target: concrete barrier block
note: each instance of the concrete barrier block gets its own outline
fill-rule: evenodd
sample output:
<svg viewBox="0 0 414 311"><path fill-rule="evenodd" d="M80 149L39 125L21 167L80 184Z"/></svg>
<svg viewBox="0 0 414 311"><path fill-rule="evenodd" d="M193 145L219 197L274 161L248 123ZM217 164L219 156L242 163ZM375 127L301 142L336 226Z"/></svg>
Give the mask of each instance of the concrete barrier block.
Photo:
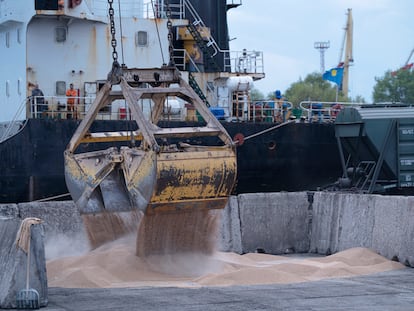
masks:
<svg viewBox="0 0 414 311"><path fill-rule="evenodd" d="M414 217L414 197L390 196L344 193L322 193L315 193L313 211L313 222L310 252L314 252L322 254L333 253L355 247L367 247L389 259L397 259L407 265L414 266L414 226L411 221Z"/></svg>
<svg viewBox="0 0 414 311"><path fill-rule="evenodd" d="M1 216L6 217L15 218L19 217L19 212L17 204L9 203L11 204L0 204L0 218Z"/></svg>
<svg viewBox="0 0 414 311"><path fill-rule="evenodd" d="M50 202L41 202L19 203L18 206L21 217L23 219L27 217L34 217L41 218L44 222L46 236L63 233L67 235L78 233L84 230L82 219L73 201L52 201Z"/></svg>
<svg viewBox="0 0 414 311"><path fill-rule="evenodd" d="M292 193L286 192L279 193L243 194L238 196L241 230L242 249L243 253L259 251L274 254L282 254L288 252L307 252L309 248L309 238L308 234L309 228L307 192Z"/></svg>
<svg viewBox="0 0 414 311"><path fill-rule="evenodd" d="M219 240L220 245L219 248L222 251L229 252L233 252L241 254L242 252L241 234L240 221L238 201L238 196L231 196L225 208L221 212L221 222Z"/></svg>
<svg viewBox="0 0 414 311"><path fill-rule="evenodd" d="M400 262L410 266L414 266L414 227L413 223L414 215L414 197L394 196L377 196L375 204L375 225L373 229L373 241L372 248L384 256L390 259L398 259Z"/></svg>
<svg viewBox="0 0 414 311"><path fill-rule="evenodd" d="M312 224L309 253L330 254L338 249L338 237L340 230L339 216L342 212L342 201L344 197L341 194L332 192L314 192L314 200L312 208Z"/></svg>
<svg viewBox="0 0 414 311"><path fill-rule="evenodd" d="M355 247L361 247L372 248L372 240L373 236L372 234L375 222L375 208L377 195L353 194L342 194L343 198L341 201L341 208L342 212L339 216L340 230L338 234L338 244L337 249L333 250L336 252Z"/></svg>
<svg viewBox="0 0 414 311"><path fill-rule="evenodd" d="M20 226L21 220L17 218L8 218L2 217L0 220L0 251L0 273L1 277L0 288L0 308L16 308L16 296L19 291L26 289L27 254L15 245L17 233ZM31 253L29 281L29 287L35 289L39 294L39 302L41 307L47 306L48 302L46 267L43 239L43 227L40 223L39 225L32 225L31 232L31 243L30 247Z"/></svg>

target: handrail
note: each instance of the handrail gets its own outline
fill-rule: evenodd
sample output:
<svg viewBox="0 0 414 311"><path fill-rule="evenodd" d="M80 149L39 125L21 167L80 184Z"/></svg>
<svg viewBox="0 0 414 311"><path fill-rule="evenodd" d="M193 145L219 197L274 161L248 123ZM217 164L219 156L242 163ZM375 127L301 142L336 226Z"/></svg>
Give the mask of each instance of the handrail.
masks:
<svg viewBox="0 0 414 311"><path fill-rule="evenodd" d="M253 101L247 108L247 117L248 121L259 122L278 122L278 123L287 121L291 116L291 111L293 108L293 104L290 102L282 100L261 100L259 101Z"/></svg>
<svg viewBox="0 0 414 311"><path fill-rule="evenodd" d="M248 51L245 49L241 51L232 51L228 49L226 50L221 49L211 34L209 34L207 45L208 47L212 47L214 50L212 57L216 56L218 53L223 62L223 72L254 74L264 74L263 56L263 52L257 51ZM176 4L170 4L170 7L172 18L185 19L186 10L192 17L194 19L193 24L195 26L207 27L194 7L188 0L181 0ZM152 1L145 4L147 7L144 14L145 18L167 18L166 10L167 6L163 2L155 8L156 12L153 12ZM183 60L185 63L185 58Z"/></svg>
<svg viewBox="0 0 414 311"><path fill-rule="evenodd" d="M228 58L230 63L227 68L230 67L230 72L241 73L247 73L264 74L263 56L263 52L259 51L248 51L245 49L241 51L227 51Z"/></svg>
<svg viewBox="0 0 414 311"><path fill-rule="evenodd" d="M185 60L188 59L193 67L197 73L202 73L202 72L199 67L189 53L184 49L174 49L174 52L177 52L182 53L183 56L174 56L174 60L178 59L182 59L182 63L180 63L176 62L176 65L179 70L184 71L186 70L185 65ZM213 88L207 82L206 87L207 89L213 97L213 100L216 101L218 100Z"/></svg>
<svg viewBox="0 0 414 311"><path fill-rule="evenodd" d="M155 2L146 0L149 2L144 3L143 14L144 18L167 18L167 13L168 9L167 4L163 2ZM185 19L185 11L183 2L186 0L180 0L179 3L169 3L169 7L171 15L171 18L181 19Z"/></svg>
<svg viewBox="0 0 414 311"><path fill-rule="evenodd" d="M263 61L263 53L258 51L248 51L245 49L242 51L235 51L225 50L221 49L215 40L213 36L210 35L208 39L207 45L208 47L212 46L214 50L213 57L219 53L221 53L223 56L224 71L228 71L238 73L257 73L264 74ZM188 0L184 0L184 5L190 13L194 19L193 25L196 26L200 25L204 29L206 26L201 18L197 12Z"/></svg>
<svg viewBox="0 0 414 311"><path fill-rule="evenodd" d="M345 107L359 107L365 104L362 103L342 102L333 102L311 101L303 101L298 105L305 113L305 118L310 122L315 121L315 119L320 122L333 121L335 120L338 113Z"/></svg>
<svg viewBox="0 0 414 311"><path fill-rule="evenodd" d="M58 119L83 119L87 113L91 105L95 99L95 96L83 96L73 97L75 100L74 110L71 110L67 103L67 96L43 96L43 103L37 103L36 98L29 97L25 102L29 110L28 117L35 119L41 118ZM124 99L117 99L112 104L105 107L98 113L96 120L127 120L131 119L131 113ZM168 100L162 115L161 119L172 120L184 120L186 113L186 108L184 107L179 108L171 106ZM144 113L145 114L152 103L150 99L140 99L141 107Z"/></svg>
<svg viewBox="0 0 414 311"><path fill-rule="evenodd" d="M194 8L190 2L191 1L185 0L184 1L184 5L186 9L187 9L194 19L193 25L196 26L200 25L203 28L207 28L203 21L196 10ZM215 56L218 52L224 53L222 52L227 52L225 51L220 49L220 48L214 38L210 35L208 39L207 47L208 46L212 46L214 50L214 54L211 56Z"/></svg>

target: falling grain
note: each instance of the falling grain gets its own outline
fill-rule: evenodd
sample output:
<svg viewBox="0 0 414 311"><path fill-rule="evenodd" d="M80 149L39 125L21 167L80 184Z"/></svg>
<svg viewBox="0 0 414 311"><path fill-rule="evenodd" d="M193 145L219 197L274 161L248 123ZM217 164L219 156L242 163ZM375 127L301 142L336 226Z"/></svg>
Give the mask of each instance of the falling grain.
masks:
<svg viewBox="0 0 414 311"><path fill-rule="evenodd" d="M221 213L217 210L191 210L182 212L162 213L150 215L145 215L142 219L139 227L137 239L136 252L137 256L142 257L153 255L163 255L179 253L197 253L210 254L215 251L218 232L218 227Z"/></svg>
<svg viewBox="0 0 414 311"><path fill-rule="evenodd" d="M86 214L82 215L83 221L88 237L91 248L93 249L108 242L113 241L131 233L136 233L142 214L141 212L134 210L136 211L124 212L104 212L97 214Z"/></svg>

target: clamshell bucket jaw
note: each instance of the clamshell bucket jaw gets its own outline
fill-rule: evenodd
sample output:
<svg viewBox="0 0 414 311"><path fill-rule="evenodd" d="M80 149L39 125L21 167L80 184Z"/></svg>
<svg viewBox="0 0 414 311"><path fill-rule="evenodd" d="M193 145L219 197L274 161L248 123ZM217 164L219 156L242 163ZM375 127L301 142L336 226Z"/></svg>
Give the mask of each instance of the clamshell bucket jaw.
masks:
<svg viewBox="0 0 414 311"><path fill-rule="evenodd" d="M105 211L112 212L116 212L129 211L135 209L145 211L151 197L152 192L155 186L156 176L155 156L154 152L145 152L123 148L118 152L117 148L113 147L105 150L79 154L73 154L65 152L65 173L66 183L71 194L81 214L93 214Z"/></svg>
<svg viewBox="0 0 414 311"><path fill-rule="evenodd" d="M65 177L68 188L81 214L90 214L139 210L146 214L179 212L191 209L215 209L224 207L235 183L237 170L235 145L225 129L209 110L175 68L166 67L158 69L123 69L119 81L121 92L112 90L112 84L109 80L98 93L94 102L75 132L65 151ZM112 102L123 98L139 128L132 133L117 132L103 133L90 133L89 130L99 111ZM161 128L157 125L162 113L167 98L172 96L183 99L193 105L206 122L206 126L191 128ZM197 146L177 143L175 148L165 148L160 144L160 139L190 139L199 136L215 136L222 142L216 146ZM106 143L115 141L124 144L96 151L76 152L79 145L91 142L98 143L102 142ZM151 99L153 103L150 118L144 115L141 99ZM136 141L141 141L138 146L127 145L131 137Z"/></svg>

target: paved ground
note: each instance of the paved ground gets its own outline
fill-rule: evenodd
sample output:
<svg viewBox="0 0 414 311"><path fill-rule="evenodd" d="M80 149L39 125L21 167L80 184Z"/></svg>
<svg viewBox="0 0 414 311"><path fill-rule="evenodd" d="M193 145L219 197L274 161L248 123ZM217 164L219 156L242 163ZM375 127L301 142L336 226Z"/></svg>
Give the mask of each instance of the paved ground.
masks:
<svg viewBox="0 0 414 311"><path fill-rule="evenodd" d="M370 276L328 280L296 284L280 285L217 287L209 287L193 289L185 288L158 288L150 287L119 289L75 289L49 288L49 307L40 309L45 311L82 310L114 310L119 311L130 310L225 310L344 310L409 311L414 310L414 268L405 269L377 274Z"/></svg>

